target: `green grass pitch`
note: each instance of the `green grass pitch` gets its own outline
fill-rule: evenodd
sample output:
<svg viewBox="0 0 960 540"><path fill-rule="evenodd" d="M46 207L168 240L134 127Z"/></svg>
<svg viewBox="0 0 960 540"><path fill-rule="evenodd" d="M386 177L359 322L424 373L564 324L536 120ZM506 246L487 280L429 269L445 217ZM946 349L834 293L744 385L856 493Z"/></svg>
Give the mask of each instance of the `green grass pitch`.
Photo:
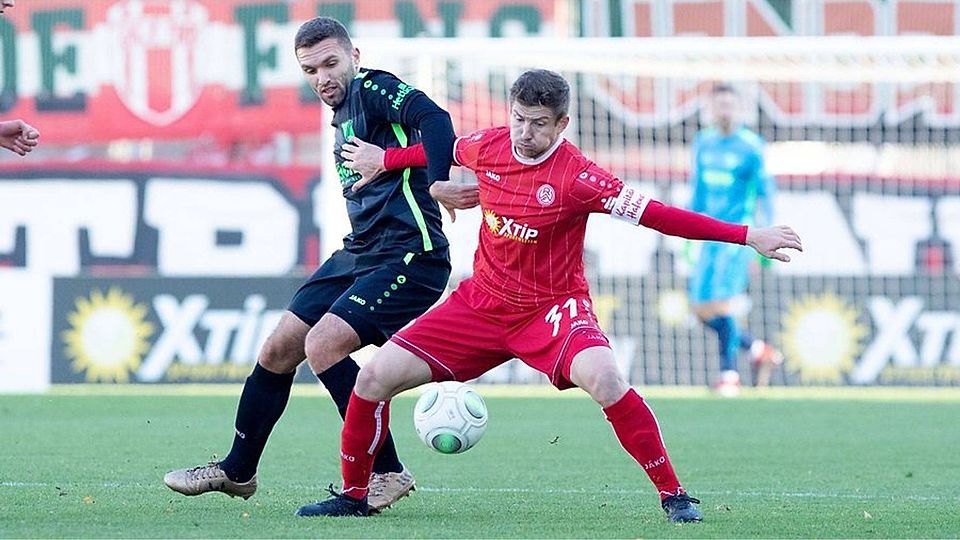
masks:
<svg viewBox="0 0 960 540"><path fill-rule="evenodd" d="M394 400L392 424L401 455L417 477L419 490L379 516L367 518L295 518L297 506L323 497L326 484L339 481L338 444L341 423L329 398L309 386L296 391L267 448L260 472L260 491L247 502L217 493L187 499L164 488L161 478L168 469L200 464L228 450L239 387L105 390L61 387L44 396L0 396L0 537L362 537L397 538L550 537L554 538L729 537L948 537L960 537L960 393L956 390L773 390L730 400L714 398L701 389L641 389L658 415L672 459L687 489L703 501L704 523L680 525L668 524L645 473L623 452L597 406L575 390L559 394L549 389L515 390L480 386L491 413L487 434L477 447L462 455L446 456L430 451L417 438L412 427L413 394Z"/></svg>

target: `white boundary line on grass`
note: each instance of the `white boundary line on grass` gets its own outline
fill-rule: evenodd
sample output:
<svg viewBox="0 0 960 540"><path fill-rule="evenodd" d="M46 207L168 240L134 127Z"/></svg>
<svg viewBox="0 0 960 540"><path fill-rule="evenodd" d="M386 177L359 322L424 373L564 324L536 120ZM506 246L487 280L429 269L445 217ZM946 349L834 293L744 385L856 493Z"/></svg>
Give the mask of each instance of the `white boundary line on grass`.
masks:
<svg viewBox="0 0 960 540"><path fill-rule="evenodd" d="M855 386L827 387L795 387L744 388L739 399L780 401L787 400L891 401L953 403L960 402L960 387L873 387ZM47 396L170 396L237 397L242 389L242 384L133 384L119 385L97 384L61 384L52 387ZM472 384L485 397L589 399L582 391L558 392L552 385ZM727 400L713 395L708 388L699 386L657 386L635 386L640 395L652 399L698 399ZM293 385L292 397L307 397L328 395L320 383ZM416 388L400 395L409 398L418 396L421 390Z"/></svg>
<svg viewBox="0 0 960 540"><path fill-rule="evenodd" d="M897 502L902 501L960 501L960 495L950 496L886 495L846 493L740 491L730 490L717 491L697 490L695 495L786 498L810 498L864 500ZM510 487L495 488L469 487L418 487L417 491L429 493L484 493L495 494L500 493L578 495L600 495L604 494L641 496L651 494L650 490L600 489L572 488L543 488L539 489ZM62 486L47 482L35 482L1 481L0 488L74 488L79 487L108 489L125 488L149 488L153 486L136 483L123 484L119 483L109 483L89 484L65 482ZM286 486L295 489L314 489L318 486L298 484Z"/></svg>
<svg viewBox="0 0 960 540"><path fill-rule="evenodd" d="M735 491L731 490L720 491L698 490L692 495L764 497L783 498L835 498L861 500L916 501L960 501L960 495L952 497L948 496L912 496L874 495L847 493L786 492ZM417 491L448 493L465 493L469 492L486 493L518 493L541 494L576 494L580 495L595 494L640 495L650 494L650 490L596 489L577 489L573 488L563 489L501 488L441 488L417 487Z"/></svg>

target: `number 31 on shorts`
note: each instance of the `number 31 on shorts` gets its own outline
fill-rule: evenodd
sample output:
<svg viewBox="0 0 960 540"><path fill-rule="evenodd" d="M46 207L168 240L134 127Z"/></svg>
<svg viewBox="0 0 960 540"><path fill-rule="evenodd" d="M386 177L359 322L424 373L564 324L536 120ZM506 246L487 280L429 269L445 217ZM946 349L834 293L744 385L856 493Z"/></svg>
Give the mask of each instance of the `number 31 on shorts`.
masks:
<svg viewBox="0 0 960 540"><path fill-rule="evenodd" d="M567 313L571 322L579 317L577 299L571 297L562 303L554 305L549 311L544 319L547 324L553 324L552 336L555 337L559 334L560 324L564 317ZM590 314L590 305L588 301L584 299L583 304L584 315Z"/></svg>

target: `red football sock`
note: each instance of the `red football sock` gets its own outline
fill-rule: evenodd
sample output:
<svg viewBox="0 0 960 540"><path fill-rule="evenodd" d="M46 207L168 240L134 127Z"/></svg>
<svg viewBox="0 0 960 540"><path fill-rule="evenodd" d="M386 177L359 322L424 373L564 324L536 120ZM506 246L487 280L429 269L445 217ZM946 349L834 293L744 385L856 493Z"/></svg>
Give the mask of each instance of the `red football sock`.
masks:
<svg viewBox="0 0 960 540"><path fill-rule="evenodd" d="M341 438L341 464L343 480L343 494L356 499L363 499L367 494L372 465L375 457L386 438L389 424L389 401L369 401L359 397L355 393L351 393Z"/></svg>
<svg viewBox="0 0 960 540"><path fill-rule="evenodd" d="M630 389L619 401L603 410L624 449L642 466L658 490L661 499L684 492L670 461L663 443L658 423L651 409L634 390Z"/></svg>

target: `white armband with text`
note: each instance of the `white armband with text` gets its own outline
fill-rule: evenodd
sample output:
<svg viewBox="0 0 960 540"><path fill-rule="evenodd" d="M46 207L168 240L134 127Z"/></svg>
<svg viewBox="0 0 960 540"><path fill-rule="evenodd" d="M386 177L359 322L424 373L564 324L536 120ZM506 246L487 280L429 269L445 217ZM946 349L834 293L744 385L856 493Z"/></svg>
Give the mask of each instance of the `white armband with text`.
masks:
<svg viewBox="0 0 960 540"><path fill-rule="evenodd" d="M624 186L617 198L613 200L613 204L611 210L611 216L626 221L635 225L639 225L642 214L649 203L651 199L643 195L636 189L630 187Z"/></svg>

